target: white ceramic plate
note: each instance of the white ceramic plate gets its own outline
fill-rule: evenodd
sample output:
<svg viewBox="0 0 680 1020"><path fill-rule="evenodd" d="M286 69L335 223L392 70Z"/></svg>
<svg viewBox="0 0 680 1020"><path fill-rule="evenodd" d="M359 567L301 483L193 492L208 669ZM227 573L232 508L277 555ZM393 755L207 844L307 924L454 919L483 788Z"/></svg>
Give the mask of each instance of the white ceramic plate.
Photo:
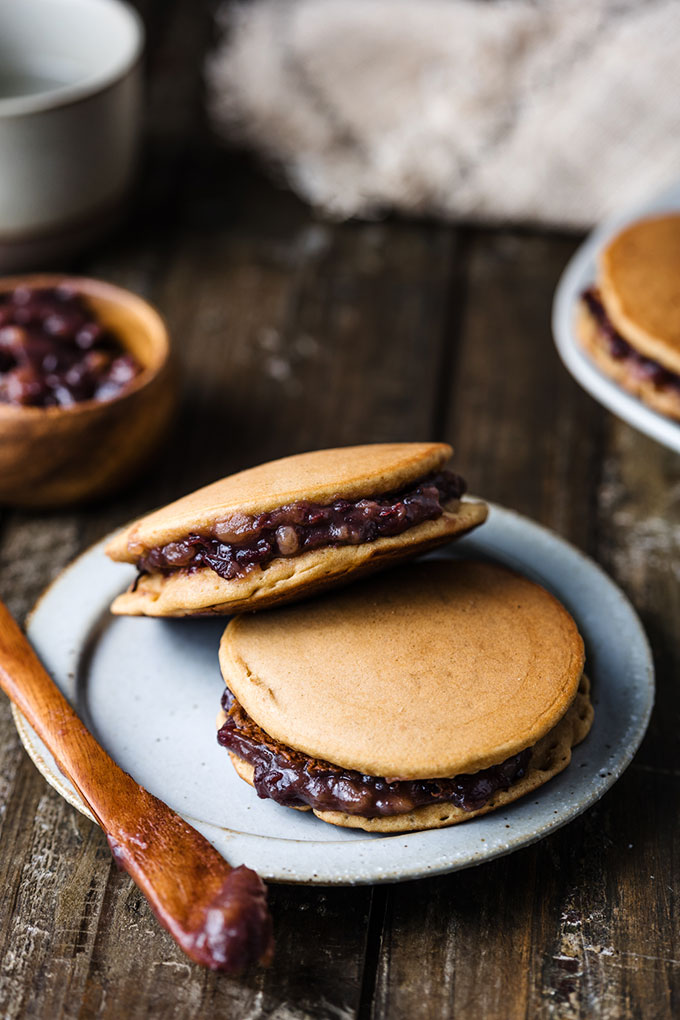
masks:
<svg viewBox="0 0 680 1020"><path fill-rule="evenodd" d="M642 206L636 207L608 221L592 232L570 260L558 284L553 305L552 324L556 345L563 363L578 383L600 403L617 416L635 428L675 451L680 452L680 424L658 413L624 390L601 371L582 349L575 334L574 319L576 303L581 294L596 278L596 262L598 254L603 245L626 224L649 214L680 210L680 182Z"/></svg>
<svg viewBox="0 0 680 1020"><path fill-rule="evenodd" d="M40 600L30 619L28 634L41 659L88 726L121 767L200 830L232 864L245 862L267 879L324 884L349 884L402 880L464 868L520 848L557 829L592 805L614 782L629 763L644 734L653 703L653 665L643 627L627 599L595 564L545 529L506 510L494 507L485 527L456 543L443 555L488 557L503 562L544 583L575 615L585 640L596 711L593 728L566 770L533 795L502 810L451 828L404 835L380 836L326 825L309 813L296 812L257 798L251 788L237 778L225 751L216 744L215 721L223 684L216 657L225 619L163 620L111 617L107 606L135 571L107 560L100 542L66 569ZM78 796L23 718L15 711L16 724L27 751L46 778L71 804L88 814Z"/></svg>

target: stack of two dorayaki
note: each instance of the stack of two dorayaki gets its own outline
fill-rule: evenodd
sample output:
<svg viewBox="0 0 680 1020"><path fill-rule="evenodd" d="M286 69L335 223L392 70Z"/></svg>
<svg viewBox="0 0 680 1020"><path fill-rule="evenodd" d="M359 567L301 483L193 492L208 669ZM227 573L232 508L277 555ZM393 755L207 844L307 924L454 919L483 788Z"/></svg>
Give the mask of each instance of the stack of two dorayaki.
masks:
<svg viewBox="0 0 680 1020"><path fill-rule="evenodd" d="M157 616L235 614L222 637L219 660L226 683L217 739L228 750L237 773L264 797L339 825L386 833L446 826L499 807L538 787L569 764L572 746L585 737L592 720L582 641L570 614L543 588L496 564L449 558L403 563L484 523L486 504L464 499L465 482L444 467L452 452L445 444L387 444L322 451L286 458L228 477L136 522L109 544L109 556L138 565L137 581L113 604L113 612Z"/></svg>

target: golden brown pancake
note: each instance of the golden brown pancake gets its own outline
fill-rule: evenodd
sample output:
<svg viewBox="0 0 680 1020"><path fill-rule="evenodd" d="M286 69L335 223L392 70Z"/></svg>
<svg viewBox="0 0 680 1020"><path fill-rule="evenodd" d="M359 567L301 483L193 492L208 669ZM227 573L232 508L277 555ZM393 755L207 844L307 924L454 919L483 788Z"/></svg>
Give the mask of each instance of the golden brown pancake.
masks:
<svg viewBox="0 0 680 1020"><path fill-rule="evenodd" d="M486 803L467 810L450 803L427 804L405 812L375 816L343 810L314 810L324 821L382 832L448 825L509 802L546 781L568 764L571 747L586 735L593 716L583 675L584 647L572 618L554 597L539 586L500 566L468 561L432 560L409 565L308 603L260 615L239 616L229 623L222 640L219 657L223 675L241 713L293 758L312 761L312 771L323 764L388 781L431 780L465 776L500 766L531 748L528 766L506 789L498 789ZM247 781L253 781L253 762L232 756L238 772Z"/></svg>
<svg viewBox="0 0 680 1020"><path fill-rule="evenodd" d="M659 412L676 418L680 417L680 214L669 214L636 222L623 230L605 247L600 256L597 286L584 294L584 299L578 308L576 328L582 344L602 370L622 386Z"/></svg>
<svg viewBox="0 0 680 1020"><path fill-rule="evenodd" d="M301 598L330 585L342 583L442 544L482 523L488 514L485 503L460 500L456 488L444 480L438 516L404 523L405 530L365 540L356 536L344 539L341 523L338 539L313 548L303 547L303 534L313 526L298 516L301 507L333 507L339 499L351 505L351 513L358 500L368 504L361 513L379 515L380 508L392 501L399 512L399 496L412 492L426 480L455 477L441 471L453 452L447 444L404 443L371 445L312 452L264 464L213 483L133 523L110 542L106 553L115 560L137 564L141 572L133 587L114 601L112 611L119 614L166 616L197 614L231 614ZM220 560L217 567L198 561L185 562L187 542L204 539L220 551L227 542L229 555L257 542L262 515L278 515L283 511L302 522L271 532L274 552L269 560L242 567ZM292 552L279 537L281 533L292 544Z"/></svg>
<svg viewBox="0 0 680 1020"><path fill-rule="evenodd" d="M610 242L601 255L599 285L607 313L618 332L643 355L660 363L676 373L680 373L680 212L639 221L626 228Z"/></svg>

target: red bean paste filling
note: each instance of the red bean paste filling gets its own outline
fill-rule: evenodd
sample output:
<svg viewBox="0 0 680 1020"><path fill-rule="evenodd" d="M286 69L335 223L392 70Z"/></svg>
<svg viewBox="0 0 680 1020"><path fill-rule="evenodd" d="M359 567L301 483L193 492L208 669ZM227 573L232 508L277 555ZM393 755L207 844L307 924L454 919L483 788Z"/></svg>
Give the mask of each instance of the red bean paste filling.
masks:
<svg viewBox="0 0 680 1020"><path fill-rule="evenodd" d="M67 285L47 288L31 288L20 286L0 296L0 402L23 406L44 407L67 407L83 401L108 401L117 396L143 368L124 347L119 339L98 322L83 296Z"/></svg>
<svg viewBox="0 0 680 1020"><path fill-rule="evenodd" d="M453 778L417 780L389 780L368 775L307 756L270 737L247 714L227 687L220 702L228 717L217 733L218 743L254 767L254 786L259 797L290 807L308 806L320 811L336 811L368 818L405 814L419 807L441 803L451 804L466 811L475 811L484 806L497 791L507 789L526 774L531 754L531 747L501 763L473 774L463 774Z"/></svg>
<svg viewBox="0 0 680 1020"><path fill-rule="evenodd" d="M295 556L320 547L363 544L387 536L395 536L422 522L439 518L444 512L444 504L463 495L466 488L464 480L451 472L445 471L428 477L413 487L395 494L354 501L339 499L327 506L301 501L254 516L236 514L215 526L213 535L190 534L187 538L152 549L137 563L141 574L153 572L164 573L208 567L227 580L242 576L258 564L262 568L275 558Z"/></svg>
<svg viewBox="0 0 680 1020"><path fill-rule="evenodd" d="M659 363L640 354L621 336L609 318L605 309L598 288L592 287L584 292L583 299L592 317L596 320L601 338L604 340L608 354L617 361L625 362L636 378L653 383L658 388L670 388L680 393L680 375L668 370Z"/></svg>

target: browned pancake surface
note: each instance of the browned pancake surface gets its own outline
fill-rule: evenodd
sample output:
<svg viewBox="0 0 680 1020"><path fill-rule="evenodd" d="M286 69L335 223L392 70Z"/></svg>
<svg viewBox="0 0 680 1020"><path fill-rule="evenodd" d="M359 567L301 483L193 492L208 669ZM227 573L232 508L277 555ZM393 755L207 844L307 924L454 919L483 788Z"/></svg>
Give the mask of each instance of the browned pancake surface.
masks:
<svg viewBox="0 0 680 1020"><path fill-rule="evenodd" d="M499 763L543 737L564 714L575 695L583 669L583 644L571 616L545 589L498 565L466 561L436 560L412 564L307 603L261 615L243 615L231 621L221 642L220 661L225 680L249 716L271 736L313 757L375 776L409 779L453 776Z"/></svg>
<svg viewBox="0 0 680 1020"><path fill-rule="evenodd" d="M643 355L656 361L673 372L680 373L680 214L670 214L638 221L626 228L611 241L601 254L598 281L604 306L610 319L620 334Z"/></svg>

